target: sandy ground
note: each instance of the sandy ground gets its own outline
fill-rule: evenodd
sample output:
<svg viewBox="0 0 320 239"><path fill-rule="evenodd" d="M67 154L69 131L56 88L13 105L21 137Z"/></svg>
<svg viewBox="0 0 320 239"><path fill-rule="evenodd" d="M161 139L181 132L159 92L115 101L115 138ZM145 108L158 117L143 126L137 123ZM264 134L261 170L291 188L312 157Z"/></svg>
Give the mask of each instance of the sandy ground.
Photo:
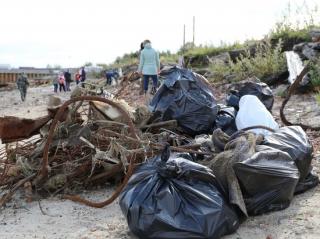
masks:
<svg viewBox="0 0 320 239"><path fill-rule="evenodd" d="M26 203L24 197L17 195L15 199L8 204L5 208L0 211L0 238L80 238L84 239L105 238L117 238L121 239L130 238L136 238L130 233L125 219L122 214L117 201L110 205L102 209L97 209L88 207L69 201L61 199L57 197L41 200L40 206L38 200L31 203ZM237 232L231 235L222 238L227 239L268 239L316 238L320 238L320 209L319 205L320 197L320 187L315 188L294 198L289 208L285 210L264 215L250 218L240 226ZM0 91L0 116L7 115L13 115L31 118L37 117L46 114L45 106L48 100L48 95L53 94L51 85L45 87L31 88L29 89L26 102L21 103L17 89L9 92ZM107 198L112 191L112 188L106 186L106 188L101 188L94 191L87 192L83 192L82 195L93 200L101 201ZM315 158L313 163L316 172L320 173L320 153L316 147ZM65 99L69 98L69 93L59 93L60 96ZM279 104L275 106L276 111L279 106ZM294 106L289 104L288 108Z"/></svg>

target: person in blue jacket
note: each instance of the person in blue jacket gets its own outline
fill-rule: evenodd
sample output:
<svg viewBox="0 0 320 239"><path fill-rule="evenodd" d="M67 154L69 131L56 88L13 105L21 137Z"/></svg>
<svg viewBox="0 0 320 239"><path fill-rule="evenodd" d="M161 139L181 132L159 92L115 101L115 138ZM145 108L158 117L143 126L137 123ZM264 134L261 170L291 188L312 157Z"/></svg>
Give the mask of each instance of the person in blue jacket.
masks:
<svg viewBox="0 0 320 239"><path fill-rule="evenodd" d="M106 85L111 85L112 83L113 71L109 71L111 70L105 72L105 74L106 80L107 78Z"/></svg>
<svg viewBox="0 0 320 239"><path fill-rule="evenodd" d="M160 64L159 55L157 51L152 48L150 40L146 40L143 42L144 48L141 52L140 57L140 61L139 65L138 72L143 75L143 81L144 93L146 94L148 90L149 80L151 77L153 84L153 85L151 93L154 94L156 91L158 83L158 75L160 71Z"/></svg>

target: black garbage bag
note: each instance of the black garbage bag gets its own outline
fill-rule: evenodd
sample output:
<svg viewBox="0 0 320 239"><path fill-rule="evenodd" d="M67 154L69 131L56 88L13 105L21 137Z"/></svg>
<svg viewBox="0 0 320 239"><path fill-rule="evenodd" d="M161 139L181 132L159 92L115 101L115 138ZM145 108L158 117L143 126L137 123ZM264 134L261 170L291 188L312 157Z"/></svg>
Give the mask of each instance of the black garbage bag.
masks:
<svg viewBox="0 0 320 239"><path fill-rule="evenodd" d="M218 128L222 129L222 131L229 135L231 135L237 131L236 122L235 124L235 119L237 112L234 107L230 107L222 105L219 105L219 109L218 113L216 117L215 124L215 129Z"/></svg>
<svg viewBox="0 0 320 239"><path fill-rule="evenodd" d="M164 151L162 155L154 158L138 167L120 196L120 206L131 231L140 238L159 238L163 239L170 238L174 239L197 238L219 238L223 235L234 232L239 227L239 222L236 214L226 203L218 189L219 187L215 177L210 169L206 167L183 158L178 154L174 154L169 157L168 151Z"/></svg>
<svg viewBox="0 0 320 239"><path fill-rule="evenodd" d="M266 107L271 112L274 101L274 97L272 91L268 85L262 82L260 82L256 77L255 79L237 83L233 85L231 90L230 91L227 96L226 102L228 106L232 106L233 107L237 110L239 110L239 101L242 96L247 95L253 95L257 96L260 100Z"/></svg>
<svg viewBox="0 0 320 239"><path fill-rule="evenodd" d="M149 106L151 111L160 115L160 120L163 121L175 119L180 127L182 128L183 132L192 136L212 132L218 109L217 106L216 101L208 85L203 80L190 70L177 67L172 67L161 74L165 79L163 83L153 98Z"/></svg>
<svg viewBox="0 0 320 239"><path fill-rule="evenodd" d="M318 175L317 175L311 171L304 179L299 181L295 189L295 195L300 194L306 191L315 187L319 184L319 179Z"/></svg>
<svg viewBox="0 0 320 239"><path fill-rule="evenodd" d="M300 181L306 178L306 177L310 172L312 168L311 165L312 158L313 148L309 140L307 135L303 129L299 126L287 126L281 128L274 133L266 136L262 144L288 153L294 161L299 169L300 175Z"/></svg>
<svg viewBox="0 0 320 239"><path fill-rule="evenodd" d="M294 194L296 186L299 180L299 172L295 164L290 155L282 151L263 145L258 145L256 148L257 152L251 157L244 161L235 163L233 167L240 184L247 211L249 215L258 215L263 213L285 209L289 206Z"/></svg>

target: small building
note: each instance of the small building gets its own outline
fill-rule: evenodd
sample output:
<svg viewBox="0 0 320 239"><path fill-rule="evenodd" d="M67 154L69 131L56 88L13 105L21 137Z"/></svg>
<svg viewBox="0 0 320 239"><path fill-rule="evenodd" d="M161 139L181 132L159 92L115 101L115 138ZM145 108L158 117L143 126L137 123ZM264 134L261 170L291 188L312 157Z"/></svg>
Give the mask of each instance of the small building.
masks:
<svg viewBox="0 0 320 239"><path fill-rule="evenodd" d="M38 79L44 77L49 76L53 74L53 72L51 69L43 68L33 68L28 67L24 68L16 68L8 69L0 68L0 84L4 84L16 82L17 78L20 73L23 73L27 75L28 79Z"/></svg>

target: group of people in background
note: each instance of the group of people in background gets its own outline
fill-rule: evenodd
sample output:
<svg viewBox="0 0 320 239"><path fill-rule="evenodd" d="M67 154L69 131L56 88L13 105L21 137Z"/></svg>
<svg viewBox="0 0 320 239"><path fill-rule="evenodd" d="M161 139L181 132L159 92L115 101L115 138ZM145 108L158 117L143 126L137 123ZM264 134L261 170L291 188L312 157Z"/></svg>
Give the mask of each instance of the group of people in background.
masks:
<svg viewBox="0 0 320 239"><path fill-rule="evenodd" d="M71 91L70 85L72 81L72 79L71 74L69 70L64 71L66 72L60 72L57 78L56 76L53 80L54 92L57 93L59 88L59 92L65 91ZM74 77L77 85L81 83L82 83L82 87L84 87L84 84L83 84L86 79L86 72L83 66L80 70L75 73Z"/></svg>
<svg viewBox="0 0 320 239"><path fill-rule="evenodd" d="M149 86L149 80L152 79L152 85L151 94L155 94L158 87L158 75L160 72L160 63L159 54L156 50L152 48L150 40L146 40L141 43L139 53L139 64L138 71L142 78L142 88L145 95L147 94ZM54 81L54 92L57 93L59 87L59 91L71 91L70 84L72 81L70 72L68 70L64 72L60 72L58 76ZM106 85L112 85L112 81L119 79L120 74L116 69L110 69L103 72L106 79ZM81 82L81 86L84 87L84 82L86 79L86 72L83 66L79 71L76 72L74 76L76 84L79 85Z"/></svg>
<svg viewBox="0 0 320 239"><path fill-rule="evenodd" d="M158 87L158 76L160 72L160 63L159 54L156 50L152 48L150 40L145 40L140 44L138 73L142 76L141 87L142 91L146 95L148 91L149 85L149 80L152 79L152 85L151 94L155 94ZM64 91L71 91L70 85L72 81L71 71L67 70L59 73L57 77L54 77L53 81L54 91L56 93ZM29 84L26 75L22 73L19 76L16 83L20 92L22 101L24 101L26 97L27 88ZM117 81L118 78L122 76L122 71L120 67L119 70L112 69L105 71L106 85L112 85L113 78ZM82 67L75 73L74 78L77 85L81 84L82 87L84 87L84 83L86 79L86 72L84 67Z"/></svg>
<svg viewBox="0 0 320 239"><path fill-rule="evenodd" d="M139 64L138 71L142 78L142 87L145 95L147 94L149 85L149 79L152 78L152 85L151 94L154 94L156 92L158 85L158 75L160 72L160 66L159 53L151 47L151 40L146 40L141 43L140 47L139 56ZM54 91L56 93L61 92L71 91L70 85L72 81L71 72L67 70L59 73L58 77L54 77L53 81ZM17 79L17 86L20 92L22 101L25 101L27 89L29 83L25 74L21 73ZM111 86L113 78L117 80L119 76L121 76L117 70L112 69L105 71L106 84ZM86 79L86 72L83 66L81 69L75 73L74 77L77 85L81 84L82 87L84 87L84 83Z"/></svg>
<svg viewBox="0 0 320 239"><path fill-rule="evenodd" d="M159 53L151 47L151 40L146 40L141 43L140 47L139 56L139 64L138 71L142 78L142 86L145 96L148 91L149 83L149 79L152 78L152 87L151 94L154 94L156 92L158 85L158 75L160 72L160 66ZM70 85L72 81L71 72L68 70L59 73L57 77L54 77L53 81L54 91L55 93L62 92L71 91ZM21 100L25 101L27 90L29 83L27 78L25 74L21 73L18 77L16 83L21 95ZM118 71L114 69L105 71L106 85L111 85L113 79L117 80L119 76L123 75L121 69L121 75L120 75ZM84 83L86 79L86 72L83 66L81 69L75 73L74 77L77 85L81 84L82 87L84 87Z"/></svg>

